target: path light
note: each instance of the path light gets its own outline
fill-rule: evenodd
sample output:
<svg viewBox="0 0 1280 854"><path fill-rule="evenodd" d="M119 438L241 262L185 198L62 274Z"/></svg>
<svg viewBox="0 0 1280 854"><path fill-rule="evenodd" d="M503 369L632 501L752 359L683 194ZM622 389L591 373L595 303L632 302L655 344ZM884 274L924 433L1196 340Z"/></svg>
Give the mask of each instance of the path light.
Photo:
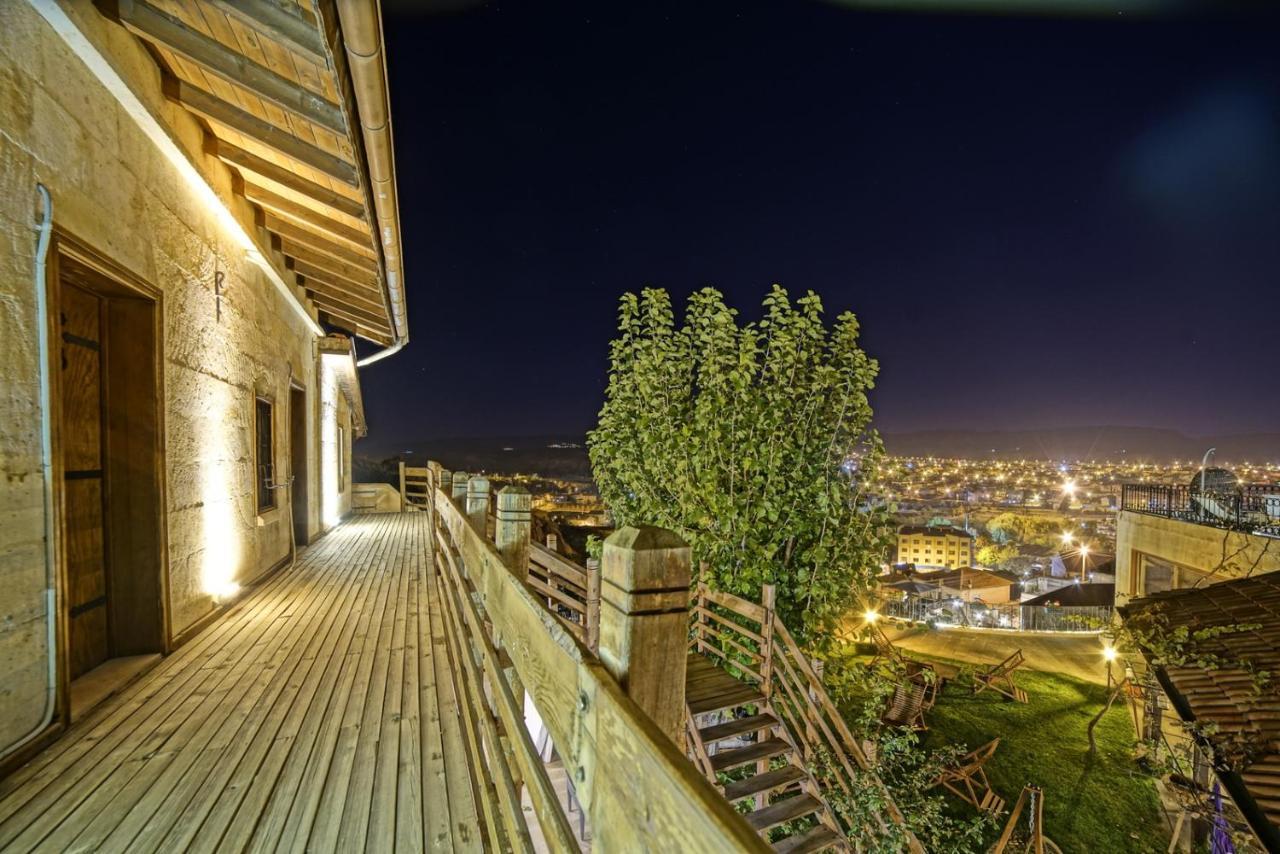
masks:
<svg viewBox="0 0 1280 854"><path fill-rule="evenodd" d="M1063 532L1061 535L1061 539L1064 547L1072 545L1073 540L1073 534L1070 532Z"/></svg>
<svg viewBox="0 0 1280 854"><path fill-rule="evenodd" d="M880 618L878 612L872 609L867 609L864 613L864 619L869 625L874 623Z"/></svg>
<svg viewBox="0 0 1280 854"><path fill-rule="evenodd" d="M1114 646L1108 644L1104 646L1102 654L1106 663L1107 677L1107 688L1110 689L1113 683L1112 664L1115 660L1117 656L1117 651Z"/></svg>

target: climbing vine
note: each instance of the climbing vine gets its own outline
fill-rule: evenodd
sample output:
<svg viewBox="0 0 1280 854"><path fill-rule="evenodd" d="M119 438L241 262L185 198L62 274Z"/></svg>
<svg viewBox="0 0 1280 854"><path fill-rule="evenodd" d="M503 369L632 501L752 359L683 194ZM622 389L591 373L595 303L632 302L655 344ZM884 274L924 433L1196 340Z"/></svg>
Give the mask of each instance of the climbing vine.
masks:
<svg viewBox="0 0 1280 854"><path fill-rule="evenodd" d="M675 530L691 544L699 577L712 587L757 601L764 583L777 585L779 614L808 644L822 643L829 630L867 588L890 541L888 509L868 500L866 489L883 454L867 397L879 367L858 345L859 325L853 314L841 314L828 329L819 297L811 292L794 302L776 285L763 301L763 318L744 325L718 292L708 287L692 295L679 325L668 293L657 288L621 297L618 335L612 343L606 400L588 442L595 479L618 524L654 524Z"/></svg>

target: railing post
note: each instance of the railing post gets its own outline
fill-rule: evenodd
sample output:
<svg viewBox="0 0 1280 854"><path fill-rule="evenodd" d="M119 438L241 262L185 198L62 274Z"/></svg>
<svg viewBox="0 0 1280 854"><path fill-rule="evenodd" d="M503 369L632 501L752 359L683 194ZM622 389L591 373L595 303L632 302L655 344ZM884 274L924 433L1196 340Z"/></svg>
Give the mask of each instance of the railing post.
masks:
<svg viewBox="0 0 1280 854"><path fill-rule="evenodd" d="M464 471L457 471L453 473L450 496L455 505L465 513L465 504L467 488L467 482L469 478L469 474Z"/></svg>
<svg viewBox="0 0 1280 854"><path fill-rule="evenodd" d="M452 494L452 482L453 474L450 470L441 469L438 476L438 487L444 495L449 496Z"/></svg>
<svg viewBox="0 0 1280 854"><path fill-rule="evenodd" d="M471 525L484 538L486 534L488 516L490 485L488 479L481 475L475 475L468 479L465 486L465 511Z"/></svg>
<svg viewBox="0 0 1280 854"><path fill-rule="evenodd" d="M522 581L526 578L529 564L531 525L531 494L520 486L506 485L497 494L495 546L509 570Z"/></svg>
<svg viewBox="0 0 1280 854"><path fill-rule="evenodd" d="M585 565L586 575L585 628L585 642L588 648L598 654L599 649L600 623L601 575L599 558L588 558Z"/></svg>
<svg viewBox="0 0 1280 854"><path fill-rule="evenodd" d="M558 553L558 538L556 534L552 533L547 533L545 542L546 548L550 551Z"/></svg>
<svg viewBox="0 0 1280 854"><path fill-rule="evenodd" d="M400 503L400 512L405 512L406 498L406 489L405 464L403 460L399 460L398 465Z"/></svg>
<svg viewBox="0 0 1280 854"><path fill-rule="evenodd" d="M774 648L773 637L774 612L776 600L776 587L772 584L767 584L762 586L762 605L764 612L761 623L761 683L760 690L768 702L772 695L771 676L772 672ZM762 759L757 762L756 773L763 774L769 771L770 759ZM763 809L767 803L767 792L761 792L755 797L756 809ZM769 735L769 728L758 731L757 738L762 743Z"/></svg>
<svg viewBox="0 0 1280 854"><path fill-rule="evenodd" d="M602 567L604 589L600 611L599 657L624 690L675 744L683 750L687 649L686 642L691 561L690 547L675 533L659 528L626 526L611 534L604 543Z"/></svg>

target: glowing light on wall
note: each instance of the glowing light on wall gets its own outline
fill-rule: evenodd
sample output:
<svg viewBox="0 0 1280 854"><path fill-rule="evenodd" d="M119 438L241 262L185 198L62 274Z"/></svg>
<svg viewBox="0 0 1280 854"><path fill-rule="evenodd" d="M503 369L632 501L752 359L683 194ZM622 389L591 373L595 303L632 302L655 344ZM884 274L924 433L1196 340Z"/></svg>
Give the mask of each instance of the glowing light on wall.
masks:
<svg viewBox="0 0 1280 854"><path fill-rule="evenodd" d="M242 532L236 520L236 485L235 458L230 443L234 432L228 426L234 422L232 388L221 383L210 383L202 390L206 396L201 412L196 416L195 433L199 442L199 469L202 523L201 585L205 593L220 601L232 598L239 589L237 580L242 550Z"/></svg>
<svg viewBox="0 0 1280 854"><path fill-rule="evenodd" d="M335 366L335 359L350 357L322 354L320 376L320 446L322 523L327 529L336 526L340 520L339 456L338 443L337 414L338 408L337 397L339 392Z"/></svg>

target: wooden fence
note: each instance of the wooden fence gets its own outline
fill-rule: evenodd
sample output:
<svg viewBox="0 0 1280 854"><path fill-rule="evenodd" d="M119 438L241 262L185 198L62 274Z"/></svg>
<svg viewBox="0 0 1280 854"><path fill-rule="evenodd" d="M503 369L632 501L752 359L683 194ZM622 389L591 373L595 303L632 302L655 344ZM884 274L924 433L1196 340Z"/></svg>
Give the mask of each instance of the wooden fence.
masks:
<svg viewBox="0 0 1280 854"><path fill-rule="evenodd" d="M429 467L428 510L434 514L438 589L448 609L450 660L469 693L465 724L471 748L471 762L478 778L488 841L492 849L528 850L529 836L518 794L527 785L534 812L552 850L576 850L569 828L524 727L520 698L527 692L547 728L592 825L593 843L604 850L768 851L761 838L684 756L681 749L641 708L584 642L591 624L586 577L578 593L560 589L569 599L583 599L582 625L546 607L546 601L565 602L528 582L532 574L553 591L573 574L528 544L528 495L505 508L500 499L494 541L489 540L487 482L451 483L448 493L443 489L444 473Z"/></svg>

